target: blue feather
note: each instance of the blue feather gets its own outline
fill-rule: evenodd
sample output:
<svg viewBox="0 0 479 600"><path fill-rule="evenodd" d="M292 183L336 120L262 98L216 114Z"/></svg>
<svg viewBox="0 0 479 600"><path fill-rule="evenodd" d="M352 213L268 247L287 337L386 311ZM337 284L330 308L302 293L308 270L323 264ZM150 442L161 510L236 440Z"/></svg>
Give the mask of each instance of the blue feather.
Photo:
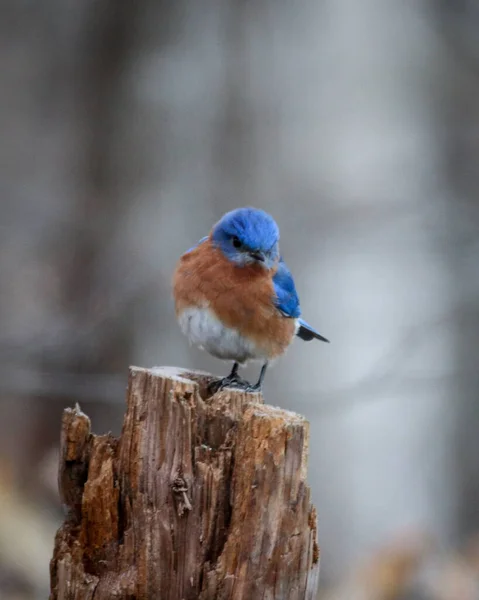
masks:
<svg viewBox="0 0 479 600"><path fill-rule="evenodd" d="M306 341L317 339L326 342L330 342L300 317L301 313L299 298L297 293L292 275L287 266L281 257L276 271L273 277L273 283L275 294L274 302L276 307L285 317L298 319L299 328L296 335ZM252 209L240 209L227 214L227 223L228 227L237 227L236 231L239 233L240 228L237 221L238 213L243 217L245 212L250 218L252 212L259 218L255 225L264 225L264 218L260 211L255 211ZM259 231L255 231L255 227L250 228L242 223L244 227L242 230L243 236L247 237L250 244L253 245L253 236L259 236ZM226 233L224 229L217 229L213 237L217 236L217 240ZM209 236L205 236L194 246L187 251L188 253L207 240ZM276 236L277 232L276 225L273 220L273 227L270 233ZM270 227L271 223L268 223L266 228Z"/></svg>
<svg viewBox="0 0 479 600"><path fill-rule="evenodd" d="M272 249L279 240L279 232L278 227L273 218L265 212L259 209L248 207L234 210L225 214L217 224L213 227L213 241L221 245L230 238L237 236L245 248L252 250L260 250L267 251Z"/></svg>
<svg viewBox="0 0 479 600"><path fill-rule="evenodd" d="M305 341L309 341L315 338L322 341L329 343L329 340L321 335L312 327L302 319L299 319L299 327L296 335Z"/></svg>
<svg viewBox="0 0 479 600"><path fill-rule="evenodd" d="M237 209L225 214L213 228L212 233L213 244L218 247L229 260L240 266L250 265L259 259L267 269L275 267L278 256L279 229L273 218L262 210L247 207Z"/></svg>
<svg viewBox="0 0 479 600"><path fill-rule="evenodd" d="M293 278L287 266L281 258L276 272L273 277L273 283L276 296L275 301L276 306L286 317L297 318L301 315L300 305Z"/></svg>
<svg viewBox="0 0 479 600"><path fill-rule="evenodd" d="M201 243L205 242L208 238L208 236L204 236L206 237L201 238L198 242L185 253L186 254L190 252L200 245Z"/></svg>
<svg viewBox="0 0 479 600"><path fill-rule="evenodd" d="M325 342L330 342L301 318L299 318L301 313L300 305L293 278L287 266L281 258L278 266L278 270L273 277L273 283L276 297L275 302L276 307L282 312L284 316L292 318L298 318L299 327L296 335L305 341L309 341L315 338Z"/></svg>

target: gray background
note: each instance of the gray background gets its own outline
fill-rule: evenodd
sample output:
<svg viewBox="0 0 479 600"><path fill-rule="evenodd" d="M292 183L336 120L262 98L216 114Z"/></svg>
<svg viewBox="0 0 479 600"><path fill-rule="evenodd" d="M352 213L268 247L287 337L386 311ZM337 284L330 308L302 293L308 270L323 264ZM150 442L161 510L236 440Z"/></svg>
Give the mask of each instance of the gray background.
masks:
<svg viewBox="0 0 479 600"><path fill-rule="evenodd" d="M323 588L337 586L390 539L427 534L434 538L439 554L458 547L479 528L479 373L477 354L479 327L479 2L366 0L305 1L241 0L102 2L4 0L0 5L0 452L0 598L45 598L53 533L62 516L56 495L56 456L62 408L77 401L92 416L94 431L120 430L128 365L179 365L226 373L227 366L189 347L175 323L170 283L176 260L227 210L248 204L271 212L281 228L282 252L295 276L305 318L333 342L329 345L297 342L266 377L265 401L303 413L311 422L310 482L319 514ZM440 598L420 582L422 598ZM404 598L419 598L412 588Z"/></svg>

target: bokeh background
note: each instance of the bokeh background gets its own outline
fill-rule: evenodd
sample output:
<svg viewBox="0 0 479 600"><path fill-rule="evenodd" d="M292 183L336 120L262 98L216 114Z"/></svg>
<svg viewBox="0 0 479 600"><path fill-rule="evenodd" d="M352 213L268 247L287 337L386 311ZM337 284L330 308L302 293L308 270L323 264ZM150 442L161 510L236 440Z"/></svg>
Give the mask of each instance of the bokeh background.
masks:
<svg viewBox="0 0 479 600"><path fill-rule="evenodd" d="M77 402L92 417L95 432L120 431L128 365L178 365L225 373L227 366L188 347L175 322L170 283L177 257L197 241L226 210L251 204L273 213L282 231L282 252L295 275L305 317L333 342L329 345L296 343L266 378L266 401L304 413L311 422L310 482L318 510L322 556L321 598L344 600L471 600L479 599L479 111L479 2L475 0L303 0L152 1L2 0L0 12L0 599L43 599L49 594L48 567L55 530L63 517L55 486L61 410Z"/></svg>

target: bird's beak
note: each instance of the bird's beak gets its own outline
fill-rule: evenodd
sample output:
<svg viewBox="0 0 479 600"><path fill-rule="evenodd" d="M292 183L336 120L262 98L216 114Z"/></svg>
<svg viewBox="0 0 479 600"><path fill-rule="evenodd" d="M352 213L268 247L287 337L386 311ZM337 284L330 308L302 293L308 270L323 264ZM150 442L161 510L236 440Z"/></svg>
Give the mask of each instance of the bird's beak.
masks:
<svg viewBox="0 0 479 600"><path fill-rule="evenodd" d="M266 261L266 257L264 253L260 251L253 251L249 252L249 254L255 261L262 262L262 263Z"/></svg>

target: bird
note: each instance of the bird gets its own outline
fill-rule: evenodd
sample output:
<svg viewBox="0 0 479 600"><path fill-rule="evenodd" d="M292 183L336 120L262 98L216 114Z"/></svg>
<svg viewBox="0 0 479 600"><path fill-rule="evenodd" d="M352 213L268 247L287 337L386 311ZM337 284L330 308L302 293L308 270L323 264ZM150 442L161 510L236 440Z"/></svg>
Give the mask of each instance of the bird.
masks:
<svg viewBox="0 0 479 600"><path fill-rule="evenodd" d="M248 392L261 392L268 364L283 354L296 336L305 341L317 340L330 342L301 318L300 302L292 275L279 251L279 228L272 216L260 209L245 207L225 213L207 235L180 257L173 276L173 293L177 320L181 330L192 344L221 360L233 361L231 373L216 382L215 391L228 387L240 388ZM239 375L239 366L249 361L260 361L262 365L258 380L253 386Z"/></svg>

